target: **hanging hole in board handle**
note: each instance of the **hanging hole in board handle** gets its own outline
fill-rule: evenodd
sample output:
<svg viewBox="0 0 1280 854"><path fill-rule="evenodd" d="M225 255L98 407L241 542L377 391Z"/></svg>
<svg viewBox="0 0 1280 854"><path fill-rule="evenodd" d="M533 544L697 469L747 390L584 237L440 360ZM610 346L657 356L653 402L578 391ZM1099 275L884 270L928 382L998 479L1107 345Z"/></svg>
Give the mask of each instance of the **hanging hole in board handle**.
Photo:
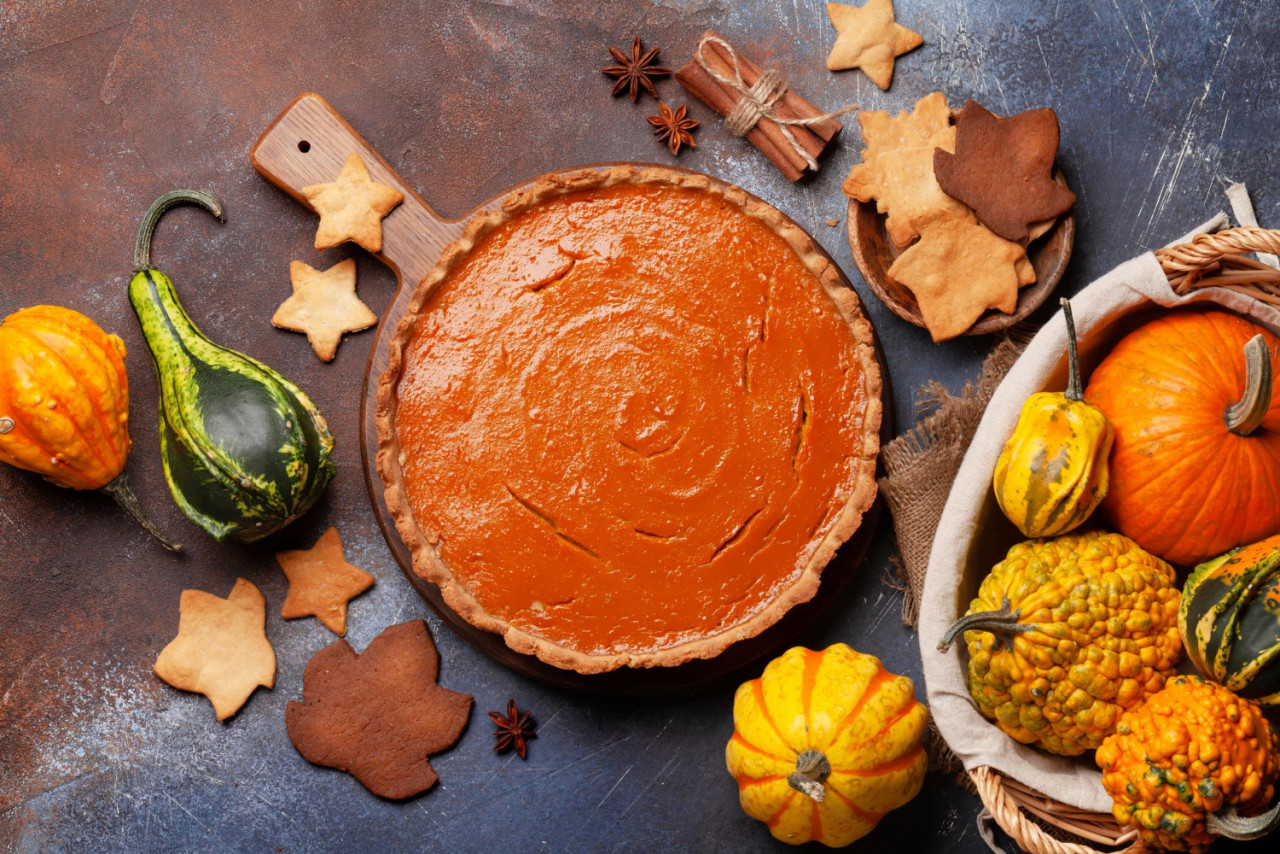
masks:
<svg viewBox="0 0 1280 854"><path fill-rule="evenodd" d="M308 140L302 140L298 142L298 148L300 152L305 153L309 152L311 145Z"/></svg>

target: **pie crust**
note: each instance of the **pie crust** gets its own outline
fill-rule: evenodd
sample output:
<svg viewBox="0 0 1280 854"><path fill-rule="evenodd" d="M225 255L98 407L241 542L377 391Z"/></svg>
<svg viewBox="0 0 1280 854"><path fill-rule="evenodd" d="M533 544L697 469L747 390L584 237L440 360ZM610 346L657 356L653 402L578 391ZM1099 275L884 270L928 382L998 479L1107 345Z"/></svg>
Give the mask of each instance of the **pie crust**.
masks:
<svg viewBox="0 0 1280 854"><path fill-rule="evenodd" d="M377 467L385 487L385 497L399 533L411 551L415 573L437 585L446 604L475 627L501 635L509 647L560 668L591 675L626 667L675 666L694 659L715 657L736 642L756 636L782 618L793 607L812 598L818 590L821 573L841 545L857 531L876 494L875 470L881 419L881 378L871 327L853 290L843 283L839 271L805 232L772 207L734 186L721 184L701 175L657 167L618 166L549 175L501 199L494 208L480 212L469 221L462 236L444 250L435 268L418 286L392 340L389 364L378 385L376 421L379 434ZM488 235L542 202L591 189L603 190L628 184L666 186L712 194L735 206L782 238L825 292L852 336L851 352L861 374L861 448L850 448L843 458L851 472L842 502L832 501L822 519L827 531L812 547L794 579L746 619L708 635L646 650L603 652L584 651L539 636L487 611L462 583L440 553L445 534L431 538L414 518L404 473L405 457L397 429L398 387L407 365L407 352L417 326L436 291Z"/></svg>

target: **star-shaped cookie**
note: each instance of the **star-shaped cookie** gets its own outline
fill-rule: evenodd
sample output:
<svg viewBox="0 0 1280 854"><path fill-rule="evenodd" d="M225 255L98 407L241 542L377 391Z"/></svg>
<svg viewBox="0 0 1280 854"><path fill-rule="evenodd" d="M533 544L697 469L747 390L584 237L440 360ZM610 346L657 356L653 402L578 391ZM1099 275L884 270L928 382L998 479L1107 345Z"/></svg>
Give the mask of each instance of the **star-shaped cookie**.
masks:
<svg viewBox="0 0 1280 854"><path fill-rule="evenodd" d="M360 331L376 324L377 316L355 295L356 267L354 259L347 259L324 271L319 271L300 261L292 261L290 266L293 294L277 310L272 318L272 324L279 328L305 333L315 352L324 362L332 361L344 333Z"/></svg>
<svg viewBox="0 0 1280 854"><path fill-rule="evenodd" d="M895 58L921 45L924 41L919 34L895 22L892 0L869 0L863 7L828 2L826 7L828 15L837 33L837 40L827 60L827 68L833 71L860 67L881 90L889 89L893 73Z"/></svg>
<svg viewBox="0 0 1280 854"><path fill-rule="evenodd" d="M1016 309L1019 286L1035 280L1034 268L1027 261L1023 247L1000 237L971 219L937 219L925 227L920 240L900 255L888 270L890 277L913 292L926 326L936 343L963 334L990 307L1010 314Z"/></svg>
<svg viewBox="0 0 1280 854"><path fill-rule="evenodd" d="M375 577L346 562L342 543L337 529L330 527L310 550L278 551L275 558L289 580L289 590L281 609L281 618L288 619L315 616L331 631L340 636L345 635L347 603L373 585Z"/></svg>
<svg viewBox="0 0 1280 854"><path fill-rule="evenodd" d="M177 637L162 650L154 666L156 675L175 688L204 694L212 703L219 722L227 719L239 710L258 686L273 688L276 662L273 650L265 634L265 599L255 585L240 577L226 599L198 590L183 590L180 600L180 623Z"/></svg>
<svg viewBox="0 0 1280 854"><path fill-rule="evenodd" d="M394 188L372 181L365 165L358 153L353 152L347 159L337 179L331 183L312 185L303 188L302 193L321 217L314 243L316 249L326 249L350 240L373 252L381 251L382 244L381 219L403 200L403 194Z"/></svg>

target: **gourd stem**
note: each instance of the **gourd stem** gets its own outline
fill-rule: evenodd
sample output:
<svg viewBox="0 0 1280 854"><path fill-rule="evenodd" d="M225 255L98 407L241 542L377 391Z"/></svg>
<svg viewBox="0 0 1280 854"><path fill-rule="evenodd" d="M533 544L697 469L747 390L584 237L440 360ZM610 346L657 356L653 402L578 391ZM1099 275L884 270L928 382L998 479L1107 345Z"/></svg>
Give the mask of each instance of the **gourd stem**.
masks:
<svg viewBox="0 0 1280 854"><path fill-rule="evenodd" d="M1229 806L1215 813L1211 813L1206 816L1206 828L1209 833L1238 841L1252 841L1267 835L1280 826L1280 802L1262 815L1247 818L1239 815L1235 805Z"/></svg>
<svg viewBox="0 0 1280 854"><path fill-rule="evenodd" d="M1064 314L1068 336L1069 371L1068 384L1065 395L1069 400L1078 401L1082 400L1081 376L1079 367L1077 341L1070 301L1066 298L1060 298L1060 304Z"/></svg>
<svg viewBox="0 0 1280 854"><path fill-rule="evenodd" d="M135 246L134 267L135 271L150 268L150 248L153 235L160 219L165 212L176 205L187 203L197 205L209 211L221 222L225 222L225 216L221 205L212 195L204 191L190 190L175 190L160 196L148 209L141 222Z"/></svg>
<svg viewBox="0 0 1280 854"><path fill-rule="evenodd" d="M1270 408L1272 383L1272 370L1270 349L1262 335L1258 334L1245 344L1244 349L1246 364L1246 385L1242 398L1227 409L1226 418L1228 429L1234 434L1247 436L1260 426Z"/></svg>
<svg viewBox="0 0 1280 854"><path fill-rule="evenodd" d="M832 770L829 761L823 753L813 750L806 750L797 757L796 770L787 777L788 785L808 796L816 802L822 802L825 798L825 782Z"/></svg>
<svg viewBox="0 0 1280 854"><path fill-rule="evenodd" d="M172 542L166 538L154 524L146 516L130 487L126 471L122 471L119 475L101 489L112 497L120 507L168 550L174 552L179 552L183 550L183 546Z"/></svg>
<svg viewBox="0 0 1280 854"><path fill-rule="evenodd" d="M1034 626L1019 624L1020 611L1010 611L1010 601L1006 596L1000 610L979 612L967 615L956 621L945 634L937 646L938 651L946 653L957 637L970 630L978 630L987 631L995 635L998 641L1002 641L1012 635L1032 631Z"/></svg>

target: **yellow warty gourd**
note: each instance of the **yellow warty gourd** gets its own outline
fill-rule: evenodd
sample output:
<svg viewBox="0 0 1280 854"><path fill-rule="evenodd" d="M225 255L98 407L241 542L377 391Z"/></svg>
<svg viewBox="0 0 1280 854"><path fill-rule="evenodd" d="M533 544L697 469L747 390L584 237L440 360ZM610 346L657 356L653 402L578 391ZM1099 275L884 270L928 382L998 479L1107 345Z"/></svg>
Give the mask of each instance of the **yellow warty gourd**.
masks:
<svg viewBox="0 0 1280 854"><path fill-rule="evenodd" d="M1180 598L1174 568L1119 534L1093 531L1016 544L984 579L967 615L951 626L940 645L943 650L962 635L968 651L968 688L980 712L1016 740L1070 757L1095 748L1113 731L1121 714L1164 687L1182 653L1176 620Z"/></svg>

